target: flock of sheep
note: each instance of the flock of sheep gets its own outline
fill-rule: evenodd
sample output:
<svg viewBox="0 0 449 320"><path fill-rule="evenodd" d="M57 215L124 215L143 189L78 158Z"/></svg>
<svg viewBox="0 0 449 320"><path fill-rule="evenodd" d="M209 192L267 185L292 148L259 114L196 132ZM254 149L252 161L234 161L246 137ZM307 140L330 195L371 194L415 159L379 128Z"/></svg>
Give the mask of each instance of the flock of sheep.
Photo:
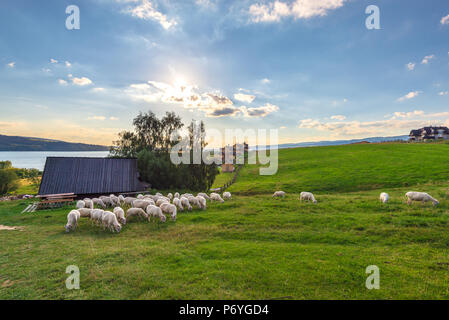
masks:
<svg viewBox="0 0 449 320"><path fill-rule="evenodd" d="M439 205L439 201L434 198L427 193L419 192L407 192L405 195L407 199L407 204L411 205L413 201L420 202L432 202L434 206ZM300 201L308 201L306 202L312 201L313 203L317 203L317 201L312 193L308 192L301 192L300 197ZM383 192L380 195L380 201L383 203L388 203L390 197L387 193ZM276 191L272 197L280 197L284 198L286 193L283 191Z"/></svg>
<svg viewBox="0 0 449 320"><path fill-rule="evenodd" d="M111 195L92 199L88 198L77 201L75 210L70 211L67 217L67 223L65 226L66 233L76 229L79 219L82 217L90 218L92 223L105 229L107 228L112 232L120 232L122 227L133 217L143 219L150 221L151 217L158 219L162 222L166 222L166 214L168 214L174 222L176 219L178 210L182 211L186 210L191 211L194 206L205 211L207 207L207 200L212 201L216 201L222 203L226 200L231 199L231 193L227 192L223 192L223 197L216 193L211 193L210 196L205 193L200 193L196 196L187 193L182 195L177 192L174 194L170 193L165 196L160 193L156 193L156 195L145 195L139 194L136 198ZM107 208L113 208L112 211L107 211ZM126 214L123 208L127 208Z"/></svg>

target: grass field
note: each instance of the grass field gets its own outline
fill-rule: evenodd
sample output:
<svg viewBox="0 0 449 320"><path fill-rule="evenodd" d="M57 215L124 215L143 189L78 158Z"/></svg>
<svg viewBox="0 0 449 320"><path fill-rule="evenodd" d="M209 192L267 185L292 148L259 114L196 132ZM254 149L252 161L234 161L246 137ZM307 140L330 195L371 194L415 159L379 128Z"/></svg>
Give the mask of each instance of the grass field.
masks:
<svg viewBox="0 0 449 320"><path fill-rule="evenodd" d="M230 190L234 198L222 204L209 204L208 210L179 214L177 221L163 224L137 222L126 225L120 234L110 234L90 225L87 220L82 220L76 232L65 234L63 226L66 222L67 209L20 215L27 202L0 203L0 224L25 227L20 231L0 231L0 299L268 299L273 298L298 299L449 299L449 254L449 169L449 144L377 144L280 150L280 167L277 176L258 177L256 165L246 167ZM409 206L405 205L404 193L411 190L428 192L441 201L439 206L416 204ZM67 290L65 286L67 265L78 265L81 273L81 290ZM365 268L376 264L380 269L380 290L367 290ZM314 192L319 202L315 205L298 203L298 193L305 190ZM377 201L381 191L389 192L392 200L387 206ZM276 188L289 192L285 200L270 198Z"/></svg>

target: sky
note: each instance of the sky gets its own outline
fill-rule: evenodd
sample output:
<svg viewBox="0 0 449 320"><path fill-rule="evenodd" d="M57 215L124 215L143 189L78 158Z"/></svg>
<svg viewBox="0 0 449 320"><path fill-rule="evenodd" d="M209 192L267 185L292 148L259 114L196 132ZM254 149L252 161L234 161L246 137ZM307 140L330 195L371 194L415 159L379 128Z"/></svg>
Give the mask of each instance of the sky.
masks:
<svg viewBox="0 0 449 320"><path fill-rule="evenodd" d="M449 2L445 0L238 0L48 0L42 1L20 0L1 0L0 5L0 134L39 137L78 142L111 145L120 131L132 129L132 119L140 112L152 111L161 117L167 111L175 111L187 123L193 119L204 121L208 129L279 129L279 143L346 139L383 136L407 135L409 131L427 125L449 125ZM79 8L80 28L71 30L66 28L66 8L72 4ZM370 4L379 7L380 29L366 28L367 8Z"/></svg>

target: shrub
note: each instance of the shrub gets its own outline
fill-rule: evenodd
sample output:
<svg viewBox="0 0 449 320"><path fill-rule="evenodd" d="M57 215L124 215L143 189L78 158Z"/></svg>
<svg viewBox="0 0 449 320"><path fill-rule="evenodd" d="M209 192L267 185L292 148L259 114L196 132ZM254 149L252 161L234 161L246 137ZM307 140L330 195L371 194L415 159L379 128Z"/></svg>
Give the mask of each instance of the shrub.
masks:
<svg viewBox="0 0 449 320"><path fill-rule="evenodd" d="M0 169L0 195L2 195L6 194L15 190L19 187L18 179L19 179L13 169Z"/></svg>

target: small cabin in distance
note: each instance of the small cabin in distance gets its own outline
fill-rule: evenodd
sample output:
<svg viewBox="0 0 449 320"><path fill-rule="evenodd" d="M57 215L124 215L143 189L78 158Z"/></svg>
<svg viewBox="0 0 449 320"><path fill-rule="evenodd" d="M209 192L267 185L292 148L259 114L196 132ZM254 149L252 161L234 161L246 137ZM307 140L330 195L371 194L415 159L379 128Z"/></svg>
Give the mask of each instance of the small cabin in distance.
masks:
<svg viewBox="0 0 449 320"><path fill-rule="evenodd" d="M439 127L435 127L429 126L431 127L424 127L420 129L414 130L411 131L409 135L409 141L416 141L437 140L449 140L449 128L443 126Z"/></svg>

